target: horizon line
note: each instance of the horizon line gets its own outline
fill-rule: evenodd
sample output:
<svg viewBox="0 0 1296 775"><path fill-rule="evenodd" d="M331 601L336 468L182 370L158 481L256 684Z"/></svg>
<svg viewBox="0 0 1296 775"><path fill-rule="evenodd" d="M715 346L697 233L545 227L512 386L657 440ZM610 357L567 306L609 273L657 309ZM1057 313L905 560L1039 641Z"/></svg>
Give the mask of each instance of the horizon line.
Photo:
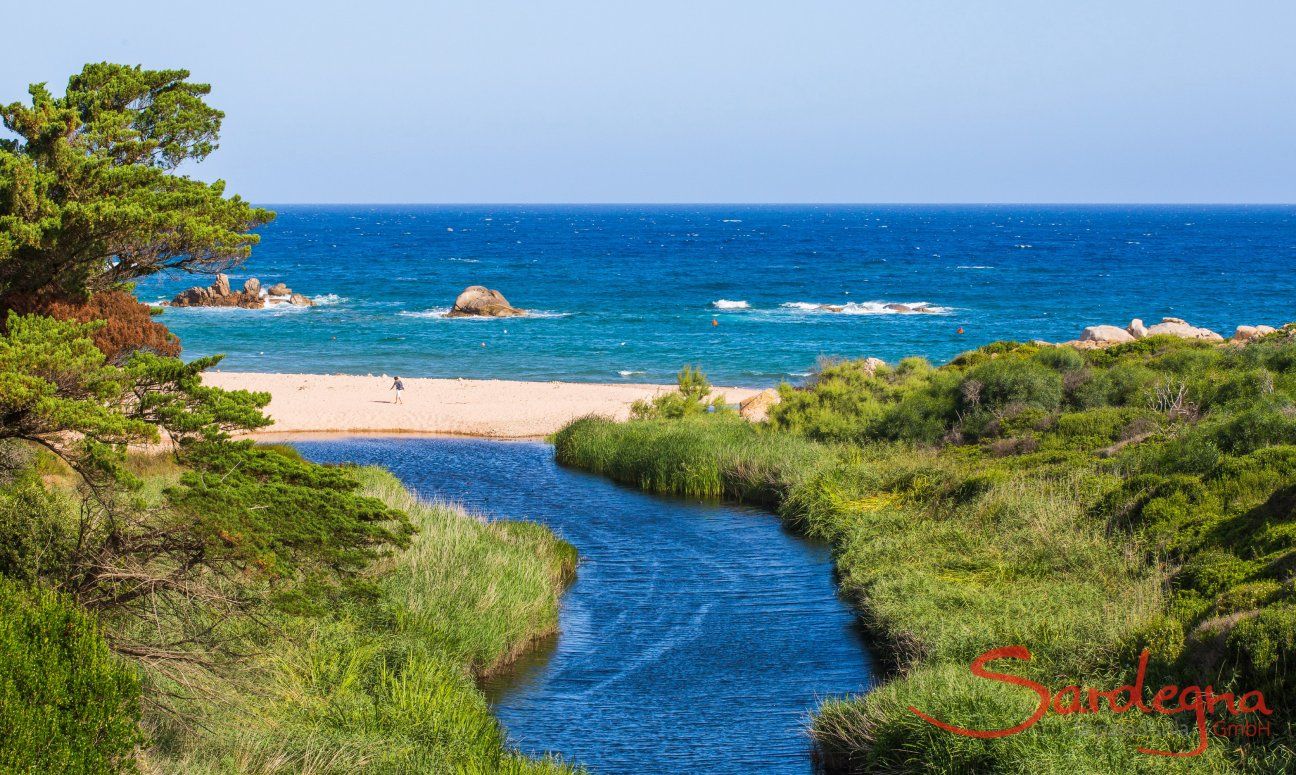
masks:
<svg viewBox="0 0 1296 775"><path fill-rule="evenodd" d="M602 202L580 201L502 201L498 202L418 201L386 201L382 202L344 201L258 201L247 199L258 206L408 206L509 207L532 206L595 207L1025 207L1296 207L1296 202L1261 202L1257 201L1217 202L1185 201L1181 202L1107 201L1061 201L1039 202L1022 201L952 202L823 202L797 201L792 202L704 201L700 202L636 201L614 201Z"/></svg>

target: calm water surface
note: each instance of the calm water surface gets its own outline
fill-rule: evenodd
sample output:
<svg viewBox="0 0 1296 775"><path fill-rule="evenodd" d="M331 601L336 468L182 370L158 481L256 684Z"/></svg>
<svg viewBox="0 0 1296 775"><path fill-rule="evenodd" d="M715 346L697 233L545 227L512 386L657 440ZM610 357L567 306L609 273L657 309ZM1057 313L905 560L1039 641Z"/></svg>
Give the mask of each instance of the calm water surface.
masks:
<svg viewBox="0 0 1296 775"><path fill-rule="evenodd" d="M864 691L871 683L871 662L849 609L835 595L828 551L784 532L775 516L748 509L651 496L554 465L551 447L545 444L442 439L350 439L298 443L299 450L314 461L383 464L423 496L451 499L494 517L527 518L543 522L577 547L582 557L577 581L563 598L560 635L486 690L513 743L528 754L554 752L601 773L692 772L810 772L807 716L822 698Z"/></svg>

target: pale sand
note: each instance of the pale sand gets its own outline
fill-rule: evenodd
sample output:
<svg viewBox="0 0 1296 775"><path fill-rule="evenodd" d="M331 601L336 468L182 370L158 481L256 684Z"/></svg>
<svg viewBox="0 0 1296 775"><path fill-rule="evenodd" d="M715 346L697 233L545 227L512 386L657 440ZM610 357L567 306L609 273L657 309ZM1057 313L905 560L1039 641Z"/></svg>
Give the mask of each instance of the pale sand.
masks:
<svg viewBox="0 0 1296 775"><path fill-rule="evenodd" d="M621 420L628 418L631 402L674 390L674 386L649 384L610 384L484 380L404 378L403 404L395 404L391 377L338 375L242 373L211 371L204 374L204 383L218 387L271 393L272 400L266 411L275 424L254 434L266 439L317 434L342 435L376 435L403 434L460 435L496 438L537 438L555 432L574 419L588 415L599 415ZM713 393L723 395L727 403L735 404L761 391L752 389L716 387Z"/></svg>

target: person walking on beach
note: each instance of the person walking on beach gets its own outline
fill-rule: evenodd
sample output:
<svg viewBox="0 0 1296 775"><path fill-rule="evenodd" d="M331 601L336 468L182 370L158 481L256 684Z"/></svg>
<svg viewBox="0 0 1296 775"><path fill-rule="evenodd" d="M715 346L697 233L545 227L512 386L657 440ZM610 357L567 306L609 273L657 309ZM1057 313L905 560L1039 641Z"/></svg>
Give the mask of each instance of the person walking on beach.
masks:
<svg viewBox="0 0 1296 775"><path fill-rule="evenodd" d="M390 389L395 391L395 399L394 403L401 404L402 402L401 394L404 389L403 383L399 376L395 376L392 387Z"/></svg>

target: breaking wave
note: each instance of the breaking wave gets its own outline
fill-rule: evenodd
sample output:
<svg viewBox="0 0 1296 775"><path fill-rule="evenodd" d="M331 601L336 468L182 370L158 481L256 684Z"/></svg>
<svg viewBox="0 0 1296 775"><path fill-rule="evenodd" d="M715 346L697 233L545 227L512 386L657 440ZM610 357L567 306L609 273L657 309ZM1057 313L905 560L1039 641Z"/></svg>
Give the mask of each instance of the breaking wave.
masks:
<svg viewBox="0 0 1296 775"><path fill-rule="evenodd" d="M833 304L802 302L785 302L780 307L794 312L852 315L939 314L949 314L953 308L933 304L923 301L899 303L879 301L870 301L866 302L849 302L842 304Z"/></svg>

